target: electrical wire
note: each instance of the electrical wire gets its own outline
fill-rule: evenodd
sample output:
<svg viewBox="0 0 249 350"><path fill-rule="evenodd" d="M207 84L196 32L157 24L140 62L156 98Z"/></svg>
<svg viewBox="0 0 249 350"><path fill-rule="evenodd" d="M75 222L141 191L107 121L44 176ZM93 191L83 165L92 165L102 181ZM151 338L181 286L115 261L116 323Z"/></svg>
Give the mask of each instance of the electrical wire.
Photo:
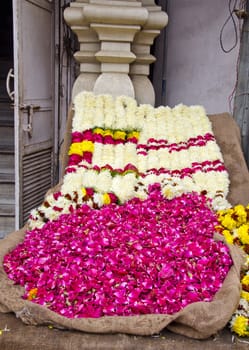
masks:
<svg viewBox="0 0 249 350"><path fill-rule="evenodd" d="M240 43L236 63L236 79L233 90L232 91L228 98L229 108L229 112L233 115L234 112L233 107L234 109L233 103L235 98L241 95L249 94L249 92L242 93L238 95L236 92L237 90L239 78L239 68L241 56L241 49L242 29L242 23L241 19L243 18L239 18L238 27L239 31L238 32L238 39ZM241 0L239 4L239 10L245 11L246 9L246 1L248 0Z"/></svg>
<svg viewBox="0 0 249 350"><path fill-rule="evenodd" d="M220 45L223 52L228 53L230 52L237 46L239 37L236 23L235 19L236 15L235 15L234 11L236 8L237 4L237 0L234 1L234 5L232 7L232 0L229 0L228 6L229 10L229 15L225 22L224 23L220 31L220 38L219 36L220 41ZM233 24L235 36L235 41L233 45L228 49L225 48L223 42L223 33L226 26L231 19Z"/></svg>

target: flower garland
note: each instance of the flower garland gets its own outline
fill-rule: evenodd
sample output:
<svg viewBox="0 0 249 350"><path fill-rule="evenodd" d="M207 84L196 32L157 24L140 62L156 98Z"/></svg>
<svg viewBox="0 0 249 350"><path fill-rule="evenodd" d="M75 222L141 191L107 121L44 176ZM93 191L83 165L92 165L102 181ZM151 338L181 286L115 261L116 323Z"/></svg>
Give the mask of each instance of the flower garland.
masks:
<svg viewBox="0 0 249 350"><path fill-rule="evenodd" d="M241 205L237 205L233 208L223 210L218 212L218 219L220 223L219 230L224 236L226 240L229 244L234 244L239 246L244 252L246 256L245 263L243 268L241 272L241 284L242 288L240 301L238 307L231 320L230 323L231 330L236 333L240 336L249 336L249 205L245 206Z"/></svg>
<svg viewBox="0 0 249 350"><path fill-rule="evenodd" d="M96 201L100 207L104 203L101 197L107 193L113 193L120 203L124 203L128 200L135 197L146 199L148 194L148 186L159 181L162 185L162 193L169 199L187 192L203 193L213 200L213 209L222 209L230 206L226 200L229 184L228 174L224 166L222 155L213 135L211 125L202 107L178 105L174 108L164 107L154 108L149 105L137 105L136 101L130 97L122 96L114 98L108 95L95 95L89 92L84 92L77 95L74 102L75 113L72 125L72 142L68 152L69 160L60 193L50 197L44 202L49 202L48 208L44 203L38 208L32 211L28 222L29 228L40 227L49 219L57 219L61 213L68 213L82 203L82 188L91 188L99 197ZM90 201L88 204L96 207L96 203ZM71 202L67 198L74 198Z"/></svg>

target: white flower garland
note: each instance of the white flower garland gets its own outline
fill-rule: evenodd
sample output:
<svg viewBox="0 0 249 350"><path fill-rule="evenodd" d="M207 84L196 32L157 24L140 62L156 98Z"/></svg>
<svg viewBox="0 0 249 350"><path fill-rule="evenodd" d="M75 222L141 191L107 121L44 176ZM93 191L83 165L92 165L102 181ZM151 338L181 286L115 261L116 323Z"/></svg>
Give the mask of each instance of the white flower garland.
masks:
<svg viewBox="0 0 249 350"><path fill-rule="evenodd" d="M94 142L91 164L84 160L73 166L74 172L68 172L64 177L60 195L56 198L49 196L49 208L43 205L31 213L30 226L40 225L44 214L46 218L53 219L59 216L62 212L66 213L82 202L82 188L94 188L95 194L89 204L100 206L104 203L104 193L113 192L122 203L136 196L142 199L146 198L149 184L160 182L163 194L170 199L183 193L193 191L206 194L213 199L213 209L222 209L230 206L226 199L228 193L229 183L228 175L223 166L223 158L212 132L212 127L203 107L199 106L186 106L181 104L173 108L163 107L154 108L149 105L138 105L133 98L126 96L113 97L109 95L100 95L96 96L90 92L82 92L75 97L74 104L74 116L72 126L72 131L80 133L97 128L107 131L107 135L112 135L115 130L124 130L127 136L129 132L137 130L139 135L137 142L126 140L119 142L108 143ZM67 199L67 194L74 199Z"/></svg>

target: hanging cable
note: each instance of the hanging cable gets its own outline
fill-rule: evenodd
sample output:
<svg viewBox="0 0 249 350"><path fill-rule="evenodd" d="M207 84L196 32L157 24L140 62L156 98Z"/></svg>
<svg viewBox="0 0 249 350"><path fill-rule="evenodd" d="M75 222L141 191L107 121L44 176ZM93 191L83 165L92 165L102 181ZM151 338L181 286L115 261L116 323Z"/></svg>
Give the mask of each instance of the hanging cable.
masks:
<svg viewBox="0 0 249 350"><path fill-rule="evenodd" d="M230 52L237 46L238 42L238 32L236 23L235 19L236 15L235 16L235 11L237 4L237 0L234 0L234 4L232 7L232 0L229 0L228 9L229 7L229 15L222 27L220 31L220 45L223 52L228 53ZM233 45L228 49L225 48L223 42L223 33L226 26L230 20L232 21L234 29L235 37L235 41Z"/></svg>
<svg viewBox="0 0 249 350"><path fill-rule="evenodd" d="M239 20L238 23L238 41L241 42L242 34L242 23L243 25L242 19L244 19L248 18L248 14L246 10L246 1L248 0L241 0L239 4L239 8L234 10L234 11ZM241 45L239 45L239 49L236 62L236 79L233 90L232 91L228 98L229 106L229 111L232 115L233 113L233 101L235 97L235 96L239 96L236 92L238 85L239 70L239 66L241 55ZM247 92L243 94L249 94L249 92Z"/></svg>

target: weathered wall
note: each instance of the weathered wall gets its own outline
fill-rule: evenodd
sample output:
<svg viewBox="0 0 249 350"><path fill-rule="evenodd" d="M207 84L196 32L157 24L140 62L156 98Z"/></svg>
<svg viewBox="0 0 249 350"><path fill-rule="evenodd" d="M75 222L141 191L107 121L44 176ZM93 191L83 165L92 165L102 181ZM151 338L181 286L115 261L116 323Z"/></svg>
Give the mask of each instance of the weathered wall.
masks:
<svg viewBox="0 0 249 350"><path fill-rule="evenodd" d="M234 88L236 81L236 67L239 45L229 53L224 53L220 46L219 39L220 31L225 21L229 15L228 0L169 0L167 10L169 17L169 22L167 30L167 54L164 63L166 66L166 100L164 104L172 106L181 102L187 104L200 104L204 106L208 113L229 112L229 98ZM234 30L231 19L226 26L223 35L225 48L230 48L233 44L235 40Z"/></svg>

